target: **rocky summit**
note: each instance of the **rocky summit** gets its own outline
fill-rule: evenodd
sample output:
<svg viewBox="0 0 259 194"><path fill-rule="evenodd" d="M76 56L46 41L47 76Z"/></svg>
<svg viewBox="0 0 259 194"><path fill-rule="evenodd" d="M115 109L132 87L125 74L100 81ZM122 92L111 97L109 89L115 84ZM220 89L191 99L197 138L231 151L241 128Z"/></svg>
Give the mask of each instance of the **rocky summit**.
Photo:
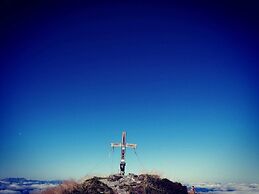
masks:
<svg viewBox="0 0 259 194"><path fill-rule="evenodd" d="M159 176L155 175L142 174L140 175L130 174L125 176L119 175L112 175L108 177L94 177L90 179L86 180L80 184L74 185L72 189L62 191L63 194L96 194L100 193L107 194L188 194L187 187L179 183L176 183L164 178L162 180Z"/></svg>

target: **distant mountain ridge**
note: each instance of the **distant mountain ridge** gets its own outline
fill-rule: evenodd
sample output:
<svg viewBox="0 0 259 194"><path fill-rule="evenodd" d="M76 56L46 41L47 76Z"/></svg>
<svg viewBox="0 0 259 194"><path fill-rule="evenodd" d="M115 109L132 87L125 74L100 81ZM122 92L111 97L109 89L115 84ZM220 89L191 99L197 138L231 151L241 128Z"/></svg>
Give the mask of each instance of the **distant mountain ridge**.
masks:
<svg viewBox="0 0 259 194"><path fill-rule="evenodd" d="M46 183L59 184L63 182L64 181L58 180L37 180L33 179L19 178L2 178L4 179L0 179L0 181L12 183L42 183L42 184Z"/></svg>

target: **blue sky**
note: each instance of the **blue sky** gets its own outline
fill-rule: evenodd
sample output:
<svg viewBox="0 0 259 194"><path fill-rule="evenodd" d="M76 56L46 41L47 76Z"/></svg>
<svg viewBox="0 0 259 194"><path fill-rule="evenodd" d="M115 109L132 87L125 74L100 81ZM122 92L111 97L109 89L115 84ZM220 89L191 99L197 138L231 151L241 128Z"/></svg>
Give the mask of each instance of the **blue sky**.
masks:
<svg viewBox="0 0 259 194"><path fill-rule="evenodd" d="M258 13L253 2L232 4L222 3L215 4L201 1L181 3L166 2L154 3L63 3L49 3L43 2L23 4L15 1L5 3L5 10L2 15L1 50L1 116L0 120L1 134L0 148L1 152L0 169L0 177L22 177L42 179L54 179L79 178L89 173L108 174L116 171L119 160L119 150L115 151L114 155L109 157L109 142L119 141L123 130L127 130L129 142L139 144L138 152L142 165L130 149L127 153L127 171L139 173L144 171L155 172L176 180L187 181L215 181L258 182L259 145L257 139L259 134L258 123L258 42L258 21L254 20Z"/></svg>

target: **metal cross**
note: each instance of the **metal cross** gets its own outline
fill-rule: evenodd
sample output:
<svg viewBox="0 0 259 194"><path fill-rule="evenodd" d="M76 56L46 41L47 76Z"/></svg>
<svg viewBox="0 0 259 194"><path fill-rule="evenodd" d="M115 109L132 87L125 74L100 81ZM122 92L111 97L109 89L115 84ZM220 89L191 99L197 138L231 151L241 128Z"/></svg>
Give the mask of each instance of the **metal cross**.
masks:
<svg viewBox="0 0 259 194"><path fill-rule="evenodd" d="M125 165L126 167L125 156L127 146L129 148L131 148L136 149L137 145L138 144L134 144L126 143L126 132L122 132L122 142L120 143L111 143L111 146L114 150L114 147L121 147L121 154L120 169L120 174L123 175L125 174Z"/></svg>

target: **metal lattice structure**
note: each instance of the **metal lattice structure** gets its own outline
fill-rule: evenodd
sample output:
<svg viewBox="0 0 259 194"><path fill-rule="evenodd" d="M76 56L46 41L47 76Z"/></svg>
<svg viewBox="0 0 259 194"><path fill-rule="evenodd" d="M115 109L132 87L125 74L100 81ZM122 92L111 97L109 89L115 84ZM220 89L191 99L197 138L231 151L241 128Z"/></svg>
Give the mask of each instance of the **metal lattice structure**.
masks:
<svg viewBox="0 0 259 194"><path fill-rule="evenodd" d="M116 147L120 147L121 149L121 153L120 168L120 174L123 175L125 174L125 170L126 162L125 160L126 148L131 148L136 149L137 145L138 144L134 144L126 143L126 132L122 132L122 142L120 143L111 143L111 147L114 149Z"/></svg>

